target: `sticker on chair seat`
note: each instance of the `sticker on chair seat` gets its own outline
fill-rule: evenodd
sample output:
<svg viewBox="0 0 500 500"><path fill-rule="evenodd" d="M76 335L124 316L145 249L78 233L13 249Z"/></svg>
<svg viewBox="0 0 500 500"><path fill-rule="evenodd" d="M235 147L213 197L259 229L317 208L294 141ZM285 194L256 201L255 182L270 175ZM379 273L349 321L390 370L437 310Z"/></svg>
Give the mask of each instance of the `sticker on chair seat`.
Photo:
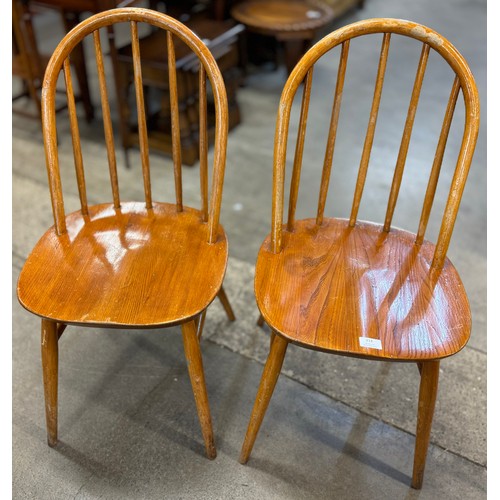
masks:
<svg viewBox="0 0 500 500"><path fill-rule="evenodd" d="M360 346L364 347L377 349L381 350L382 348L381 340L367 337L360 337L359 340Z"/></svg>

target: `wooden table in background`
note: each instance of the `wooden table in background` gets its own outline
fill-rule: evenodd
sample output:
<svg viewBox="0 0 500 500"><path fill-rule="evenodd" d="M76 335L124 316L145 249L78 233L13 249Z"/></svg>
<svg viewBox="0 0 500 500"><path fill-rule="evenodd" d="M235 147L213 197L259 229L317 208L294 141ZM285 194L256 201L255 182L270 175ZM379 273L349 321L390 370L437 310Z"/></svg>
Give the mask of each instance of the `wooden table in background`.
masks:
<svg viewBox="0 0 500 500"><path fill-rule="evenodd" d="M265 1L249 0L236 4L231 10L231 15L239 22L245 25L249 31L273 37L284 45L284 53L285 63L288 73L292 71L299 59L309 47L316 34L317 30L325 26L335 18L334 10L326 4L315 0L292 1L282 0L269 0Z"/></svg>

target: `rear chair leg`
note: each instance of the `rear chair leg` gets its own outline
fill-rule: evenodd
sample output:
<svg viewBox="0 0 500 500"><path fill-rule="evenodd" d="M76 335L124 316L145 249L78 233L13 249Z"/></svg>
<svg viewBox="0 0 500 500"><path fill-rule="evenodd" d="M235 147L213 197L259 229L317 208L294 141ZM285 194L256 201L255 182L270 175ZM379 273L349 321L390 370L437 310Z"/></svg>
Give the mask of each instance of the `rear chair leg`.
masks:
<svg viewBox="0 0 500 500"><path fill-rule="evenodd" d="M249 458L256 438L272 395L282 367L288 343L284 338L278 335L274 335L272 341L269 355L264 368L260 384L250 419L247 431L240 455L240 463L245 464Z"/></svg>
<svg viewBox="0 0 500 500"><path fill-rule="evenodd" d="M422 485L428 447L430 439L431 428L437 394L439 373L439 360L419 363L419 367L421 372L421 378L419 396L416 438L413 473L412 482L411 486L416 489L421 489Z"/></svg>
<svg viewBox="0 0 500 500"><path fill-rule="evenodd" d="M229 320L231 321L235 321L235 316L233 311L226 294L223 287L222 285L218 293L218 296L225 311Z"/></svg>
<svg viewBox="0 0 500 500"><path fill-rule="evenodd" d="M41 328L41 351L45 404L48 446L54 447L57 443L57 437L58 389L58 344L59 330L56 322L44 319L42 319Z"/></svg>
<svg viewBox="0 0 500 500"><path fill-rule="evenodd" d="M195 321L192 320L182 325L182 332L186 359L193 392L205 445L207 457L213 460L216 456L216 451L212 427L211 416L205 382L202 359L199 342L197 336L197 329Z"/></svg>

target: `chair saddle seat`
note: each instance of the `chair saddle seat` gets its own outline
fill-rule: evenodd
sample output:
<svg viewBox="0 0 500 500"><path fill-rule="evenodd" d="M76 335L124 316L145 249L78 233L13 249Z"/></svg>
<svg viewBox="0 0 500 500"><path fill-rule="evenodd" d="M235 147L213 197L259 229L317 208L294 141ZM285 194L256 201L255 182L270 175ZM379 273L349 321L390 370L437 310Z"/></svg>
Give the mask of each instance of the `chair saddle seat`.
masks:
<svg viewBox="0 0 500 500"><path fill-rule="evenodd" d="M178 213L174 204L153 203L153 209L145 209L145 203L121 203L121 209L115 209L111 203L89 207L88 217L76 211L66 217L67 232L59 237L53 228L49 229L37 244L26 262L18 282L18 297L25 308L39 316L67 324L90 324L111 327L158 327L177 323L193 317L205 309L216 296L222 284L227 262L227 242L224 230L220 228L216 244L207 243L207 226L201 220L200 212L189 207Z"/></svg>
<svg viewBox="0 0 500 500"><path fill-rule="evenodd" d="M458 274L448 259L441 271L430 267L435 246L427 241L416 246L414 234L396 228L387 233L377 224L359 222L352 228L346 220L328 219L319 227L313 219L296 221L293 232L284 231L282 252L275 254L270 251L270 236L266 238L260 250L256 268L255 289L258 306L264 318L279 333L290 341L310 348L353 356L414 361L446 357L455 353L465 346L470 334L471 318L467 296Z"/></svg>

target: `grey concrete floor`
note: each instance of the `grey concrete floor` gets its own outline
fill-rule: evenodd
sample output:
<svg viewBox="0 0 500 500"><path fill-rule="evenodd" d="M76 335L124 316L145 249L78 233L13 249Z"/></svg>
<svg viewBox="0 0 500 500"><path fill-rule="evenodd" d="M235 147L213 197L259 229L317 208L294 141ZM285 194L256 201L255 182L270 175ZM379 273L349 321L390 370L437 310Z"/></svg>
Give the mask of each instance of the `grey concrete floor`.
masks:
<svg viewBox="0 0 500 500"><path fill-rule="evenodd" d="M178 330L139 332L68 328L60 342L60 444L53 450L46 445L39 347L39 321L20 307L13 291L13 389L13 498L200 498L294 498L384 499L388 498L477 499L486 497L486 1L474 0L429 1L367 0L364 10L354 10L332 27L369 17L398 17L423 23L447 37L467 59L476 78L482 103L482 122L477 149L449 253L465 284L473 315L473 332L467 348L442 363L440 385L423 490L418 492L409 487L413 455L418 373L414 366L354 360L291 347L249 463L243 467L237 460L268 348L268 331L256 327L257 312L253 295L253 268L260 244L270 229L272 157L276 111L285 76L282 69L253 71L238 95L244 121L230 133L222 218L230 243L230 259L225 286L238 318L229 324L218 302L209 309L202 347L218 452L216 461L206 460ZM12 124L13 186L13 286L29 251L52 221L39 124L14 115ZM392 43L386 85L360 218L382 218L420 48ZM345 216L350 207L354 174L359 158L374 81L369 51L378 52L378 44L358 44L358 61L352 52L342 113L327 213ZM429 132L441 119L440 102L448 97L450 80L448 72L432 60L426 78L394 224L414 231L419 216L417 208L435 147ZM317 65L308 134L315 139L306 150L298 216L314 214L337 61L332 57ZM100 127L81 125L90 202L109 199L104 149ZM71 144L63 130L59 141L67 210L77 209L78 196L72 176ZM153 195L162 201L172 194L171 161L152 153ZM124 199L142 196L135 169L127 170L120 164L120 181ZM435 239L450 173L445 167L428 238ZM197 167L184 169L185 202L197 204ZM57 33L45 31L44 44L57 43ZM51 24L50 14L39 22L42 30ZM450 138L450 159L459 142Z"/></svg>

